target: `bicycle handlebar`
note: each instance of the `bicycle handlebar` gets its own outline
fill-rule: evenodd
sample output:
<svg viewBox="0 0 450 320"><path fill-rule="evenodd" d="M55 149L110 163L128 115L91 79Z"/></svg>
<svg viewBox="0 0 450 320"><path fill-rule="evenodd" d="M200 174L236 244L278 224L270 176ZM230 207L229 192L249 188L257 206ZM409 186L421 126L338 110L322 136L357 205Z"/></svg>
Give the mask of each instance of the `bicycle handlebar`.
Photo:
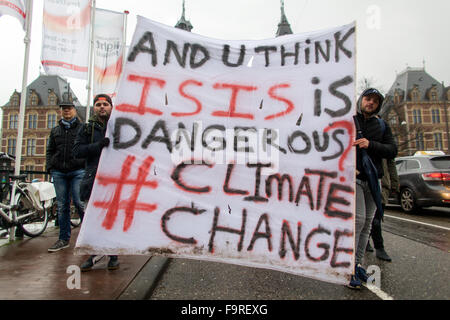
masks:
<svg viewBox="0 0 450 320"><path fill-rule="evenodd" d="M15 161L15 156L2 152L0 152L0 159L4 159L4 158Z"/></svg>

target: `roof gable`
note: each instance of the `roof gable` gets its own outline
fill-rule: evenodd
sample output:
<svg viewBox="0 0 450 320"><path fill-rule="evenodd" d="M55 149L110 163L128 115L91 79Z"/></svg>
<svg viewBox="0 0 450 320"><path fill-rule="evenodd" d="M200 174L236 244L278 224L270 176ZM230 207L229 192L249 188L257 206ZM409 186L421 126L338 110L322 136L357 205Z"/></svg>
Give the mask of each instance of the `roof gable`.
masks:
<svg viewBox="0 0 450 320"><path fill-rule="evenodd" d="M427 94L432 87L436 85L439 100L442 96L443 92L443 86L435 79L427 73L424 69L414 68L408 68L400 74L398 74L394 82L387 95L394 96L396 90L400 90L403 94L403 98L402 102L407 101L411 101L410 94L411 92L416 86L419 91L420 95L419 97L421 101L429 101Z"/></svg>

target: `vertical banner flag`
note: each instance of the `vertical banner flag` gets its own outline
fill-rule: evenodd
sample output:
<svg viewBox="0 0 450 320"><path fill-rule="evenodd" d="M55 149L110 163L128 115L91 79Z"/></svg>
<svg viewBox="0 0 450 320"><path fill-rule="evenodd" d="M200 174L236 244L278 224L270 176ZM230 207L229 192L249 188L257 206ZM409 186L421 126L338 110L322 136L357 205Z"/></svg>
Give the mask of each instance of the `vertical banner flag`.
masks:
<svg viewBox="0 0 450 320"><path fill-rule="evenodd" d="M355 152L351 145L355 135L352 117L355 112L355 23L331 29L264 40L240 41L221 40L204 37L139 17L119 86L115 105L106 131L111 143L102 153L93 190L76 246L76 254L144 254L214 261L276 270L341 284L348 284L354 263Z"/></svg>
<svg viewBox="0 0 450 320"><path fill-rule="evenodd" d="M124 50L123 46L124 20L124 13L115 12L102 9L96 9L95 17L94 40L94 95L101 93L107 94L113 97L116 95L116 87L122 71Z"/></svg>
<svg viewBox="0 0 450 320"><path fill-rule="evenodd" d="M41 58L41 62L47 74L57 75L71 77L81 79L87 79L89 59L89 45L91 9L91 0L86 0L72 1L44 0L43 23L43 33Z"/></svg>
<svg viewBox="0 0 450 320"><path fill-rule="evenodd" d="M23 29L26 30L26 1L28 0L0 0L0 17L3 15L9 15L15 17L19 20L22 25Z"/></svg>

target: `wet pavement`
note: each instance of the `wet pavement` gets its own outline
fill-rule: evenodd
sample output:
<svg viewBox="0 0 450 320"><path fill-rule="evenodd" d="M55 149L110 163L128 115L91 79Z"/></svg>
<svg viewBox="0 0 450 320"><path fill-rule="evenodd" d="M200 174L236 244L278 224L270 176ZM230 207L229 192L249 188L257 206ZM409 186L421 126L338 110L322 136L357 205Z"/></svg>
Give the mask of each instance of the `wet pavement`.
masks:
<svg viewBox="0 0 450 320"><path fill-rule="evenodd" d="M59 230L50 226L48 231L36 238L27 238L0 246L0 300L32 300L36 299L45 300L111 300L120 299L130 286L138 273L143 270L151 258L150 256L119 256L120 266L118 270L111 271L107 270L107 261L106 257L95 266L92 271L81 273L77 267L88 257L75 255L73 251L79 230L78 228L72 230L72 238L70 242L70 247L50 254L47 250L57 239Z"/></svg>

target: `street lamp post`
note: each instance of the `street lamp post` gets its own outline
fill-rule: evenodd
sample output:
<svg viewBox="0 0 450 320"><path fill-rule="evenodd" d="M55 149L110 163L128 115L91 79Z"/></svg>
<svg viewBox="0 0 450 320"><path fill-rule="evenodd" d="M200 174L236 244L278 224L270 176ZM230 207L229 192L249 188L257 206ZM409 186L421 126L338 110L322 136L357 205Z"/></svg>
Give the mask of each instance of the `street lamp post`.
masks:
<svg viewBox="0 0 450 320"><path fill-rule="evenodd" d="M442 95L444 106L444 110L446 127L447 145L447 154L450 154L450 137L449 128L448 113L445 93L445 89L444 82L442 82L442 88L443 90Z"/></svg>
<svg viewBox="0 0 450 320"><path fill-rule="evenodd" d="M407 151L408 155L411 155L410 141L409 136L409 126L407 122L406 121L402 121L401 124L401 131L404 127L405 132L404 139L405 137L405 141L407 144Z"/></svg>

